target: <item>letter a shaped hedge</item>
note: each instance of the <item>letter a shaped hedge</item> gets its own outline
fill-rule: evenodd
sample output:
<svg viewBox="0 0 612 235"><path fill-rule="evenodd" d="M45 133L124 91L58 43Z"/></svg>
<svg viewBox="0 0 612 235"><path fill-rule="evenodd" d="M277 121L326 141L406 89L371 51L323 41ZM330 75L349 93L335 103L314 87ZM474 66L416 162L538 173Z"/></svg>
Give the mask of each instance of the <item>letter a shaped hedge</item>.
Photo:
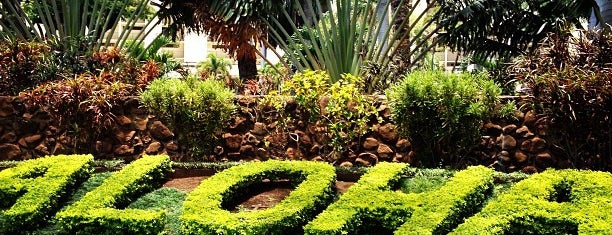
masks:
<svg viewBox="0 0 612 235"><path fill-rule="evenodd" d="M37 228L45 222L60 206L61 200L65 198L76 185L87 178L93 170L93 157L88 155L75 155L73 156L54 156L25 161L12 168L7 169L0 172L0 234L8 234L27 231Z"/></svg>
<svg viewBox="0 0 612 235"><path fill-rule="evenodd" d="M56 217L60 226L65 230L71 233L88 234L157 234L161 232L164 226L164 212L132 209L118 209L126 206L139 196L160 186L167 172L171 170L171 164L168 156L145 156L128 165L120 171L107 178L99 187L88 193L80 200L63 211L59 212Z"/></svg>
<svg viewBox="0 0 612 235"><path fill-rule="evenodd" d="M491 202L479 213L468 219L455 230L452 234L612 234L612 173L571 170L548 170L542 173L534 175L516 184L508 191Z"/></svg>
<svg viewBox="0 0 612 235"><path fill-rule="evenodd" d="M380 163L369 171L337 201L310 223L304 227L305 234L358 234L365 231L381 227L396 234L442 234L446 233L463 221L464 218L473 214L491 192L493 184L492 170L484 167L471 167L455 174L453 178L438 190L420 193L404 193L392 191L393 186L398 183L403 172L407 171L407 165L395 163Z"/></svg>
<svg viewBox="0 0 612 235"><path fill-rule="evenodd" d="M204 181L189 195L184 203L184 208L182 218L182 230L184 234L297 234L306 223L331 202L333 195L333 187L335 180L335 169L326 163L310 162L278 161L271 160L265 162L249 163L231 168L215 175ZM299 184L286 198L273 207L263 210L233 213L223 208L223 204L230 203L237 193L265 179L282 179L284 178L290 179L292 184Z"/></svg>

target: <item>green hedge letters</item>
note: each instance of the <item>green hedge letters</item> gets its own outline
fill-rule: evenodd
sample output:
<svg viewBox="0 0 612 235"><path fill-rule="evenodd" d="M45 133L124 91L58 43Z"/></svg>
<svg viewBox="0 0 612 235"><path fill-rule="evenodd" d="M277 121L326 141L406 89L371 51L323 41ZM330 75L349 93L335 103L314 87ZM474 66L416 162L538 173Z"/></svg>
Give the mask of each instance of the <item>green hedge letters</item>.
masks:
<svg viewBox="0 0 612 235"><path fill-rule="evenodd" d="M399 234L612 234L612 173L572 170L548 170L517 183L481 208L493 190L493 170L480 166L470 167L457 173L439 189L420 193L404 193L394 190L409 168L403 163L380 163L373 167L354 185L334 202L335 170L327 163L295 161L252 162L230 168L205 180L185 200L181 227L183 234L283 234L290 233L319 234L358 234L366 230L379 229ZM58 225L65 231L72 234L158 234L164 229L165 217L164 211L122 209L142 195L160 186L171 166L168 156L144 156L107 178L102 185L87 194L81 199L55 215ZM0 171L0 234L26 233L43 225L55 214L78 184L91 175L94 158L90 155L63 155L25 161L12 168ZM288 197L273 207L265 210L231 213L223 206L237 202L236 194L265 180L290 179L294 189Z"/></svg>

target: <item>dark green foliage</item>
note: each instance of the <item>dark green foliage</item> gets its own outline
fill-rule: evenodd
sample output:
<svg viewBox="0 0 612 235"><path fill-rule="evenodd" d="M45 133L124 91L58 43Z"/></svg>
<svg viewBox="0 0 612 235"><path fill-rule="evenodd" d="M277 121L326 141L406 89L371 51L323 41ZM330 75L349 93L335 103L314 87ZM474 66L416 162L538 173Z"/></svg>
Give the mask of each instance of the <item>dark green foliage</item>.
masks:
<svg viewBox="0 0 612 235"><path fill-rule="evenodd" d="M289 234L300 233L301 227L310 220L330 202L333 196L332 188L335 181L335 173L332 166L324 163L309 162L276 161L272 160L264 162L249 163L223 171L206 180L188 196L184 204L184 211L181 218L183 222L182 228L183 234ZM273 207L265 210L232 213L225 209L223 205L233 204L237 194L251 186L261 182L264 178L273 181L277 179L289 179L295 188L287 197Z"/></svg>
<svg viewBox="0 0 612 235"><path fill-rule="evenodd" d="M612 173L570 170L548 170L543 173L535 175L514 185L510 190L493 200L480 212L459 226L452 234L609 234L612 229L612 202ZM564 195L562 200L558 200L560 195Z"/></svg>
<svg viewBox="0 0 612 235"><path fill-rule="evenodd" d="M305 234L357 234L370 232L381 229L389 231L395 231L395 234L442 234L447 233L469 216L476 212L492 191L493 181L492 170L482 167L471 167L466 170L459 172L443 186L437 189L421 193L404 193L393 191L400 181L402 174L411 172L405 164L385 163L379 163L365 175L354 185L336 202L330 206L314 220L304 227Z"/></svg>
<svg viewBox="0 0 612 235"><path fill-rule="evenodd" d="M559 156L564 156L571 160L573 167L606 170L612 170L612 115L612 37L611 33L586 31L581 33L578 37L567 35L553 35L547 38L534 55L519 58L512 67L513 76L529 88L529 93L533 95L534 109L545 116L536 124L544 125L549 124L549 133L547 140L551 145L553 153Z"/></svg>
<svg viewBox="0 0 612 235"><path fill-rule="evenodd" d="M544 0L458 0L454 1L440 1L440 19L438 23L445 33L439 35L439 41L459 51L486 57L509 57L524 54L535 49L540 41L552 32L568 32L573 24L580 26L580 20L589 18L594 9L599 14L599 8L595 0L581 0L577 1L569 0L552 1Z"/></svg>
<svg viewBox="0 0 612 235"><path fill-rule="evenodd" d="M0 233L10 233L30 231L46 223L56 210L60 207L61 203L68 196L72 189L87 178L93 170L92 163L94 157L85 155L65 156L52 156L23 162L12 168L7 169L0 172Z"/></svg>
<svg viewBox="0 0 612 235"><path fill-rule="evenodd" d="M160 188L140 198L129 206L127 207L129 208L147 210L163 210L166 214L166 218L164 230L164 234L172 235L173 234L180 235L180 226L181 224L180 217L182 213L183 202L187 196L187 193L178 190L173 188Z"/></svg>
<svg viewBox="0 0 612 235"><path fill-rule="evenodd" d="M417 161L423 165L428 166L446 165L458 167L467 165L467 155L472 148L478 144L481 136L480 130L483 123L497 113L501 91L497 85L483 74L452 74L436 71L418 71L407 74L403 81L391 88L387 92L393 120L401 134L410 138L417 153Z"/></svg>
<svg viewBox="0 0 612 235"><path fill-rule="evenodd" d="M59 225L62 229L71 233L86 234L157 234L163 230L165 218L164 211L147 211L132 209L120 209L128 205L136 198L160 186L166 174L171 168L168 156L159 156L145 156L135 161L118 172L106 179L102 185L87 194L77 202L73 204L63 211L59 212L56 216Z"/></svg>
<svg viewBox="0 0 612 235"><path fill-rule="evenodd" d="M60 54L65 53L75 59L93 51L98 51L101 47L109 45L114 35L119 36L112 45L117 47L122 48L137 20L151 18L152 12L148 5L150 0L92 0L88 1L74 0L32 0L26 1L2 0L0 4L0 37L5 38L44 42L52 41L61 47ZM152 28L162 21L151 20L146 23L145 28ZM135 40L141 42L150 32L137 34ZM126 23L120 32L116 30L121 20Z"/></svg>
<svg viewBox="0 0 612 235"><path fill-rule="evenodd" d="M233 100L234 94L221 83L213 80L208 80L200 81L193 77L189 77L187 80L173 79L160 79L153 81L147 90L141 94L141 102L147 106L170 124L179 136L179 141L189 147L190 154L201 157L204 154L210 154L213 147L217 139L215 134L227 125L234 108Z"/></svg>

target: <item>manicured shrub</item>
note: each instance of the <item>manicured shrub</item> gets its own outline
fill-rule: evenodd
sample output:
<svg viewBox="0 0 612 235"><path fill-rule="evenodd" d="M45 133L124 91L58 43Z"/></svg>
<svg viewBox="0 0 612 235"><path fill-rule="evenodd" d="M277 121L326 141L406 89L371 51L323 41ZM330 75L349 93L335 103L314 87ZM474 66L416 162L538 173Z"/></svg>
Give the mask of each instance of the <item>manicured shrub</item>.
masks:
<svg viewBox="0 0 612 235"><path fill-rule="evenodd" d="M612 170L612 112L612 33L608 32L592 32L586 31L577 36L552 35L546 38L533 55L518 58L511 68L512 78L520 81L526 87L529 94L533 96L533 107L536 112L544 115L535 125L545 126L549 124L547 139L554 155L568 158L575 167L580 169L585 168L608 171Z"/></svg>
<svg viewBox="0 0 612 235"><path fill-rule="evenodd" d="M61 156L53 156L25 161L14 167L4 170L0 172L0 234L8 233L6 234L28 231L32 230L47 222L75 186L86 179L93 170L93 157L89 155L79 155L67 156L63 155Z"/></svg>
<svg viewBox="0 0 612 235"><path fill-rule="evenodd" d="M184 209L182 217L182 230L184 234L289 234L300 233L301 227L310 220L330 202L333 196L332 188L335 181L334 167L324 163L310 162L276 161L272 160L267 162L249 163L234 167L217 174L206 180L188 196L184 204ZM286 198L272 208L250 212L242 212L232 213L222 207L231 203L239 192L246 189L251 185L259 183L264 179L275 180L285 178L290 179L292 184L296 187Z"/></svg>
<svg viewBox="0 0 612 235"><path fill-rule="evenodd" d="M448 232L467 217L474 213L490 194L493 184L493 171L484 167L471 167L466 170L456 173L454 177L439 189L421 193L404 193L392 191L398 183L403 172L407 170L407 165L392 163L379 163L365 175L336 202L330 206L314 220L305 226L304 230L305 234L356 234L378 230L390 232L395 231L396 234L443 234Z"/></svg>
<svg viewBox="0 0 612 235"><path fill-rule="evenodd" d="M165 175L171 168L168 156L145 156L135 161L105 180L102 185L87 194L80 200L57 214L56 218L60 227L67 232L82 234L156 234L162 231L165 219L163 211L149 211L133 209L122 209L139 196L160 186L163 181Z"/></svg>
<svg viewBox="0 0 612 235"><path fill-rule="evenodd" d="M230 116L234 109L233 98L234 94L221 83L213 80L208 80L200 81L193 77L190 77L186 80L167 78L154 80L146 91L142 93L141 100L144 104L158 114L172 126L178 135L179 141L189 147L190 153L196 156L204 154L209 154L215 145L217 138L215 134L228 124Z"/></svg>
<svg viewBox="0 0 612 235"><path fill-rule="evenodd" d="M493 189L493 170L480 166L476 166L458 172L443 186L439 189L428 193L419 194L418 203L412 205L414 209L411 218L394 233L396 234L446 234L467 218L478 212L486 200L491 196Z"/></svg>
<svg viewBox="0 0 612 235"><path fill-rule="evenodd" d="M612 173L571 170L548 170L543 173L535 175L514 185L510 190L493 200L480 212L456 228L452 234L609 234L612 230Z"/></svg>
<svg viewBox="0 0 612 235"><path fill-rule="evenodd" d="M499 105L498 97L501 93L501 89L484 74L453 74L440 71L418 71L407 74L403 81L390 88L387 92L393 120L401 134L410 138L417 153L417 162L430 167L441 165L459 166L467 165L464 161L468 153L478 144L481 137L480 131L483 123L494 115Z"/></svg>

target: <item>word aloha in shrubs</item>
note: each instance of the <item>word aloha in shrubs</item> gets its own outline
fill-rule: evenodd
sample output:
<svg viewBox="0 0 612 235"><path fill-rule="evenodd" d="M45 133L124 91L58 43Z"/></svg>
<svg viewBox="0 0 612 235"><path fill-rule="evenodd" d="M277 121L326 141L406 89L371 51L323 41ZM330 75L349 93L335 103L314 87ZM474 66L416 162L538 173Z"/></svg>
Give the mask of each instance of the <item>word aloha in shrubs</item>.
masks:
<svg viewBox="0 0 612 235"><path fill-rule="evenodd" d="M399 234L602 234L612 232L612 173L570 170L549 170L518 183L497 198L492 200L480 211L482 205L492 193L493 185L493 170L480 166L470 167L457 173L440 188L420 193L402 193L394 190L404 176L413 170L403 163L381 163L372 168L353 186L335 202L328 206L334 197L333 186L335 179L334 168L328 164L316 162L269 161L249 163L231 168L204 181L184 202L181 230L185 234L315 234L360 234L374 231ZM159 234L164 228L164 212L155 210L122 209L142 194L159 186L165 172L171 167L167 156L145 156L109 177L98 187L56 215L57 225L69 234ZM92 169L92 156L57 156L24 162L13 168L0 172L0 234L26 232L37 227L50 218L61 204L62 199L77 182L88 176ZM295 189L280 203L266 210L231 213L226 208L238 202L240 194L265 180L290 179Z"/></svg>

